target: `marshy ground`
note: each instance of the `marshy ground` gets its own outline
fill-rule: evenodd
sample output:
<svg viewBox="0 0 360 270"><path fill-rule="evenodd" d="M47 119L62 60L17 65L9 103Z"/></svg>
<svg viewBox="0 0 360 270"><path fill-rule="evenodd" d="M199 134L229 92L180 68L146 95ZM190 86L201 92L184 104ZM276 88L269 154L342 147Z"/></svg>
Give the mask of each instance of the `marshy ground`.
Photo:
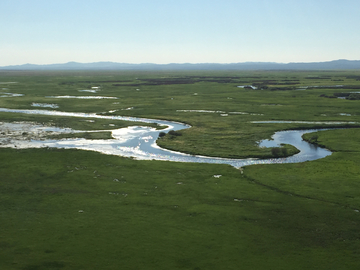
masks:
<svg viewBox="0 0 360 270"><path fill-rule="evenodd" d="M154 161L140 161L86 151L57 149L0 149L0 216L1 222L0 245L0 269L313 269L358 269L360 265L360 163L360 137L356 123L360 122L358 100L326 98L340 92L349 93L360 87L358 71L321 72L131 72L7 72L0 72L0 108L34 109L33 104L53 104L54 110L165 119L187 123L193 127L178 134L167 134L157 142L163 147L193 154L239 158L273 156L271 149L257 147L256 141L269 138L277 130L332 127L323 122L346 122L340 126L353 128L324 131L307 135L306 139L335 151L331 156L315 161L293 164L255 165L239 170L226 165L194 164ZM138 124L104 119L84 119L59 116L31 115L0 112L1 123L32 122L50 126L82 130L103 130ZM85 96L80 90L92 90L96 87L97 92L86 92L86 96L109 97L100 99L54 98L61 96ZM265 124L253 121L298 121ZM109 136L99 132L99 138ZM255 86L241 88L236 86Z"/></svg>

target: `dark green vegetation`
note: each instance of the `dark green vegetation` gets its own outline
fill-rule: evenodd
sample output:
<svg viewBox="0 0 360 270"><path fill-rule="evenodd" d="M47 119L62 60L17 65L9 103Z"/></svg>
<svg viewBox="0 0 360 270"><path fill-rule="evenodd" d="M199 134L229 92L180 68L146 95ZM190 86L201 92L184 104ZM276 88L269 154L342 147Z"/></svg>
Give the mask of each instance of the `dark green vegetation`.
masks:
<svg viewBox="0 0 360 270"><path fill-rule="evenodd" d="M1 219L0 248L0 269L360 269L360 163L360 134L357 128L325 131L306 135L306 139L335 151L333 155L320 160L296 164L258 165L246 167L243 171L224 165L194 164L135 160L83 151L47 149L0 149L0 215ZM286 150L259 149L255 142L270 137L274 131L298 128L329 127L317 124L255 124L250 121L281 120L314 121L359 121L359 101L334 98L322 98L339 92L348 93L360 86L358 71L342 72L194 72L190 73L112 72L7 72L0 72L0 82L18 82L13 84L0 84L0 92L25 94L21 97L0 97L0 107L30 109L32 102L58 104L61 111L101 113L173 120L189 123L192 128L167 134L159 140L159 144L169 148L196 154L230 157L261 157L288 154L295 149L285 146ZM101 130L126 126L128 122L95 119L92 123L79 118L55 117L0 113L0 121L32 121L70 127L80 130ZM118 97L118 99L87 100L45 98L62 95ZM78 92L96 86L102 87L98 93ZM258 86L258 90L236 87L239 85ZM95 136L109 136L105 133L86 133ZM323 86L296 90L305 86ZM332 87L340 84L344 87Z"/></svg>

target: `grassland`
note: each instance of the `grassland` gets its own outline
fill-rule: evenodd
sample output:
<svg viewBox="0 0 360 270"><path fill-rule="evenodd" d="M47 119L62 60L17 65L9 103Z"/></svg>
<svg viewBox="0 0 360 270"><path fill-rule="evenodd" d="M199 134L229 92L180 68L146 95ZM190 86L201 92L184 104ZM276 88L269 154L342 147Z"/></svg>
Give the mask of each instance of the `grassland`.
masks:
<svg viewBox="0 0 360 270"><path fill-rule="evenodd" d="M0 251L0 269L305 269L358 269L360 265L360 198L359 133L357 128L317 132L316 143L334 151L333 155L320 160L296 164L260 165L250 166L241 171L225 165L192 164L152 161L139 161L84 151L49 149L0 149L0 210L1 216ZM315 124L263 124L250 122L271 120L360 122L358 100L328 98L334 94L353 92L360 88L359 71L317 72L298 72L4 72L0 72L0 82L17 82L0 85L0 92L24 94L18 97L0 97L0 107L10 108L33 109L32 103L57 103L60 111L114 114L180 121L190 124L192 128L182 131L180 136L166 135L157 142L164 147L194 154L229 157L260 157L271 156L271 149L259 149L255 142L269 137L277 130L331 126ZM32 121L83 130L102 130L136 123L95 119L91 122L70 118L0 113L0 122ZM64 95L117 97L119 99L100 99L88 100L48 98ZM101 87L98 93L78 92L93 87ZM253 85L259 89L238 88L239 85ZM309 134L307 140L315 139L314 134ZM307 85L307 90L297 90ZM108 134L96 133L106 138Z"/></svg>

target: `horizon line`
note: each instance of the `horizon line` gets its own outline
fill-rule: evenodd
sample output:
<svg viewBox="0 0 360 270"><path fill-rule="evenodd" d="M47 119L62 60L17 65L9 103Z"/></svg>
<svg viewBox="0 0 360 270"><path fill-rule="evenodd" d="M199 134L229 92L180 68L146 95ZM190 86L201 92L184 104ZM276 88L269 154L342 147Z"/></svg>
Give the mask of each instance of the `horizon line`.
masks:
<svg viewBox="0 0 360 270"><path fill-rule="evenodd" d="M310 62L305 61L295 62L285 62L263 61L256 61L234 62L228 62L224 63L216 62L174 62L164 63L144 62L138 63L122 62L106 61L84 62L71 61L59 63L37 64L31 63L19 64L15 64L0 66L0 68L7 67L22 66L26 65L43 66L55 65L78 64L89 64L108 63L117 64L140 65L183 65L187 64L190 65L213 64L221 65L244 64L258 64L256 63L265 64L284 64L282 65L291 64L305 64L322 63L326 63L340 61L360 61L360 60L338 59L334 60L318 61Z"/></svg>

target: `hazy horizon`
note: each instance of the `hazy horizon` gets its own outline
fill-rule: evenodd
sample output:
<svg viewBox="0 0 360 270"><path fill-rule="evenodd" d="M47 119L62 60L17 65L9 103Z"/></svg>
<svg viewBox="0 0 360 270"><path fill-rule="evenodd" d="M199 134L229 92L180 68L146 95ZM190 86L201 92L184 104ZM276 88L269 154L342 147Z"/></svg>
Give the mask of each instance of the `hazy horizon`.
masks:
<svg viewBox="0 0 360 270"><path fill-rule="evenodd" d="M156 0L152 1L138 0L127 1L105 0L79 0L75 1L65 0L31 0L1 0L0 7L2 11L0 32L3 42L0 43L0 66L31 64L61 64L71 62L85 63L108 62L137 64L144 63L164 64L175 63L217 63L221 64L253 62L296 63L326 62L340 59L355 60L360 59L360 38L357 34L359 22L360 1L350 0L339 1L335 0L300 1L290 0L256 0L252 1L234 0L215 1L194 0L174 1Z"/></svg>
<svg viewBox="0 0 360 270"><path fill-rule="evenodd" d="M226 65L237 64L268 64L266 63L273 64L305 64L320 63L324 63L338 61L360 61L360 60L336 59L327 61L305 62L286 62L288 63L282 62L267 62L253 61L226 63L205 62L193 63L186 62L182 63L174 63L176 62L168 63L162 63L164 64L146 62L142 63L129 63L121 62L107 61L85 62L70 61L61 63L37 64L31 63L27 63L12 65L7 65L10 66L14 66L35 65L64 65L73 63L76 64L91 64L106 63L119 64L140 65L144 65L148 64L153 65L163 65L180 64L178 65L189 64L198 65L207 64L211 65L212 64ZM0 66L1 67L7 67L5 66Z"/></svg>

